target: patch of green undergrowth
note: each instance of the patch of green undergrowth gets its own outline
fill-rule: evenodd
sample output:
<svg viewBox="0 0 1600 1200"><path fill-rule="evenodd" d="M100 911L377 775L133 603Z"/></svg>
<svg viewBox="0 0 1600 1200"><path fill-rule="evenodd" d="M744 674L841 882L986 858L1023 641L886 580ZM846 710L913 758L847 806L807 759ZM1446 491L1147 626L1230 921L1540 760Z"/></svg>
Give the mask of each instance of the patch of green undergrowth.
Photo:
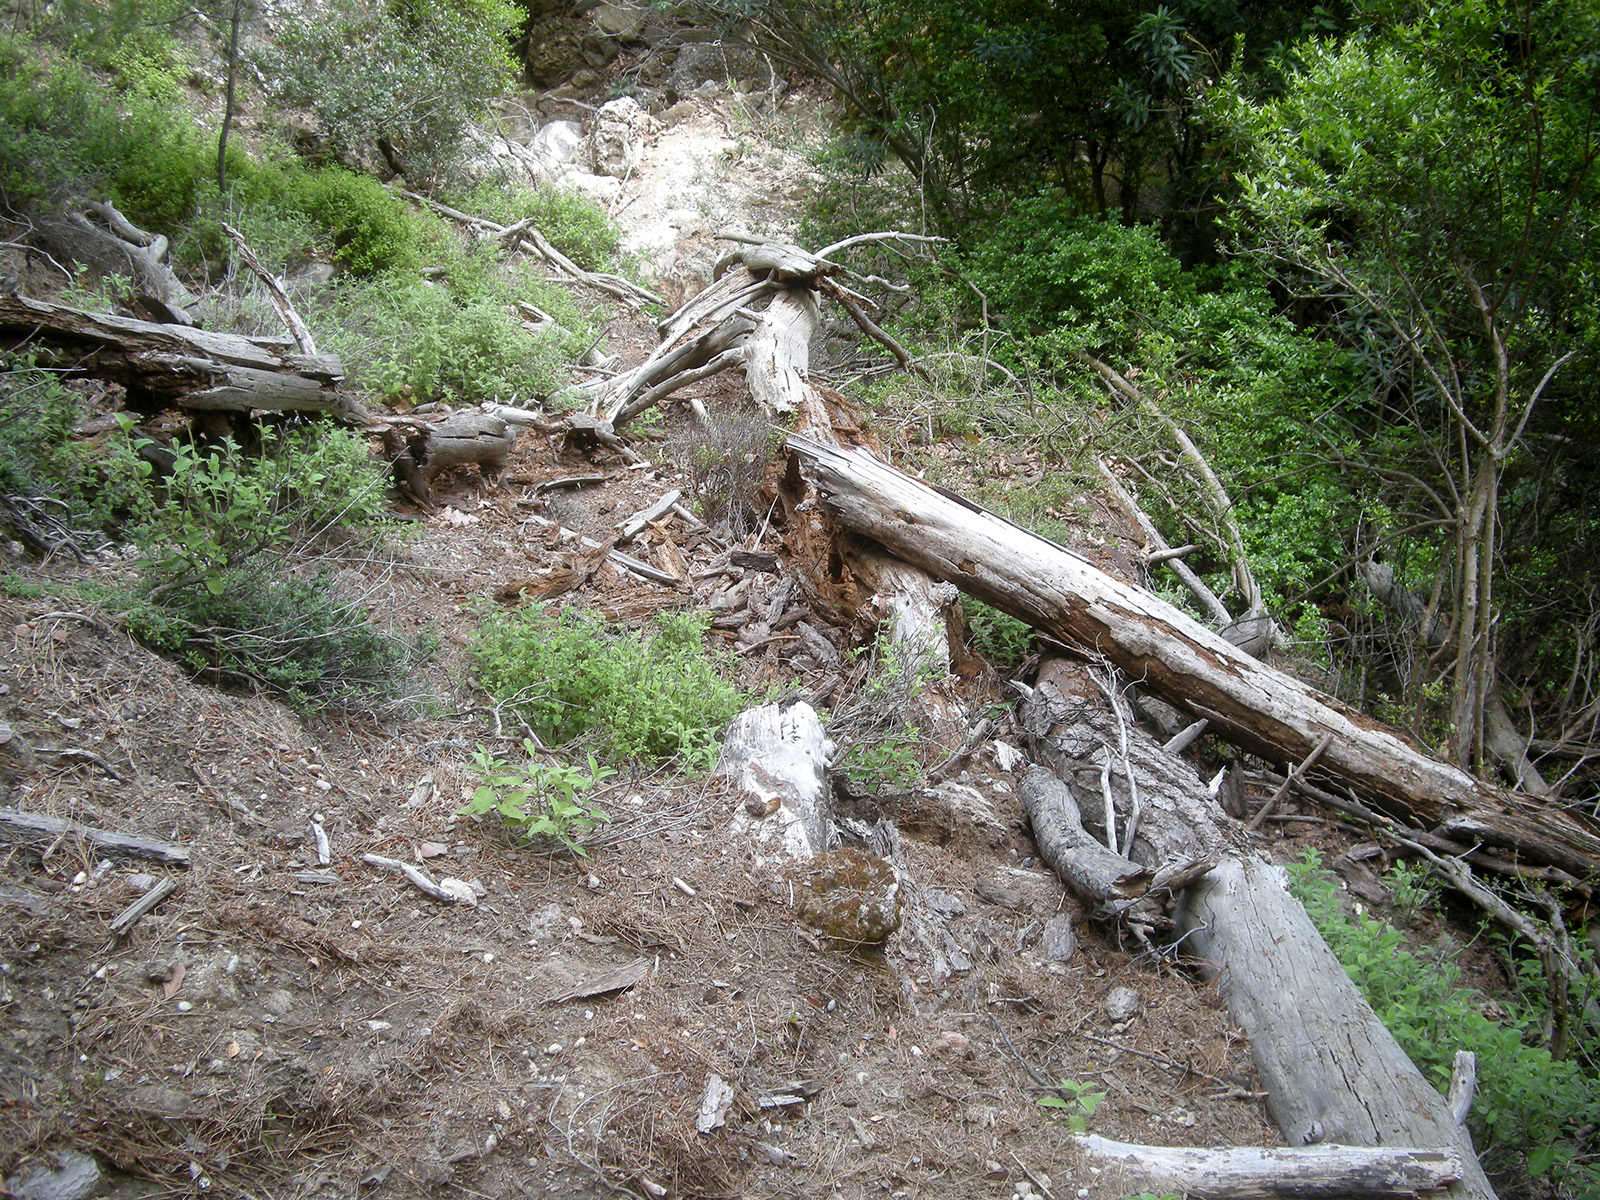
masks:
<svg viewBox="0 0 1600 1200"><path fill-rule="evenodd" d="M448 194L449 203L469 213L508 226L529 218L555 248L583 269L591 271L610 271L617 268L621 245L621 229L598 204L574 190L546 184L538 187L487 180L469 189Z"/></svg>
<svg viewBox="0 0 1600 1200"><path fill-rule="evenodd" d="M1089 1083L1062 1078L1056 1085L1057 1094L1040 1097L1036 1102L1039 1107L1063 1118L1071 1131L1078 1134L1086 1133L1088 1121L1095 1113L1107 1094L1103 1091L1093 1090Z"/></svg>
<svg viewBox="0 0 1600 1200"><path fill-rule="evenodd" d="M294 576L263 554L217 573L218 589L188 588L167 593L159 602L139 605L126 614L127 629L141 642L176 659L201 680L277 695L299 711L333 710L387 716L409 702L408 683L412 668L425 654L425 647L389 636L374 626L361 600L326 573L308 577Z"/></svg>
<svg viewBox="0 0 1600 1200"><path fill-rule="evenodd" d="M934 655L926 649L892 637L882 633L869 650L856 652L861 678L848 701L825 714L830 738L837 746L833 763L851 779L874 790L911 788L922 777L924 740L921 729L906 718L922 691L939 677Z"/></svg>
<svg viewBox="0 0 1600 1200"><path fill-rule="evenodd" d="M1032 638L1032 628L1025 622L972 597L962 596L963 616L970 635L969 647L999 668L1016 667L1026 658Z"/></svg>
<svg viewBox="0 0 1600 1200"><path fill-rule="evenodd" d="M1476 1147L1491 1167L1513 1155L1527 1155L1530 1169L1549 1169L1573 1158L1571 1139L1600 1116L1600 1084L1573 1059L1557 1060L1538 1041L1539 1016L1513 998L1497 1007L1512 1009L1504 1022L1486 1016L1487 998L1462 984L1455 947L1447 938L1427 947L1410 947L1398 929L1361 911L1352 917L1344 911L1334 879L1321 869L1319 854L1309 850L1301 860L1287 864L1293 892L1370 1004L1413 1062L1442 1092L1447 1088L1456 1050L1469 1050L1477 1055L1477 1093L1469 1119Z"/></svg>
<svg viewBox="0 0 1600 1200"><path fill-rule="evenodd" d="M461 815L480 816L494 814L525 840L557 842L576 855L588 857L579 839L610 818L600 807L582 798L584 793L616 772L597 763L593 754L587 755L587 768L571 764L546 765L538 760L538 746L529 738L522 743L528 759L522 764L510 764L479 746L473 756L474 766L484 781L475 790L471 800L456 812Z"/></svg>
<svg viewBox="0 0 1600 1200"><path fill-rule="evenodd" d="M708 771L716 762L718 736L742 706L742 697L705 645L706 620L690 612L662 613L652 628L639 632L610 630L594 615L567 608L553 617L533 607L486 616L471 652L484 687L495 699L526 722L539 738L550 745L581 740L607 760L674 761L693 771Z"/></svg>

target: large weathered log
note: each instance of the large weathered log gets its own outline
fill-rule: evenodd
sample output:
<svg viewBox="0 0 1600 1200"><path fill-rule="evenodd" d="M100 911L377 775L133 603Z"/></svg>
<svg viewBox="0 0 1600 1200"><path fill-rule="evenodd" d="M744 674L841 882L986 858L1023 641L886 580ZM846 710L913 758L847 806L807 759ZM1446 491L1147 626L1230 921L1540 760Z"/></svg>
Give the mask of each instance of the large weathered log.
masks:
<svg viewBox="0 0 1600 1200"><path fill-rule="evenodd" d="M14 295L0 296L0 344L9 349L26 344L48 365L120 383L128 389L128 406L149 411L169 406L202 410L340 412L343 401L336 388L344 373L337 356L299 354L286 339L253 338L91 312Z"/></svg>
<svg viewBox="0 0 1600 1200"><path fill-rule="evenodd" d="M1299 906L1282 887L1280 872L1254 857L1240 857L1244 830L1221 810L1190 766L1126 719L1120 690L1106 668L1047 657L1020 717L1038 758L1051 767L1032 766L1018 789L1042 856L1100 915L1125 921L1134 931L1172 926L1159 902L1172 891L1187 887L1177 921L1188 933L1183 945L1214 975L1234 1021L1246 1028L1268 1096L1268 1108L1292 1146L1333 1141L1359 1146L1413 1145L1434 1148L1471 1161L1460 1194L1478 1197L1491 1195L1449 1104L1432 1091L1377 1018ZM1118 824L1131 825L1136 813L1143 817L1122 855L1107 847Z"/></svg>
<svg viewBox="0 0 1600 1200"><path fill-rule="evenodd" d="M1462 1179L1465 1170L1458 1152L1388 1146L1376 1148L1329 1145L1295 1148L1200 1148L1133 1145L1087 1134L1075 1138L1081 1154L1122 1192L1176 1192L1222 1200L1340 1200L1345 1197L1407 1197L1445 1190Z"/></svg>
<svg viewBox="0 0 1600 1200"><path fill-rule="evenodd" d="M1103 573L1079 556L967 502L924 485L862 450L844 450L794 436L788 444L808 461L820 499L841 524L877 541L900 557L1063 640L1104 656L1132 679L1194 715L1210 719L1214 731L1279 762L1298 763L1328 734L1334 735L1318 769L1371 797L1378 805L1447 836L1514 848L1524 859L1556 865L1583 879L1600 872L1600 832L1581 814L1554 810L1525 795L1493 788L1417 749L1392 731L1294 677L1251 658L1173 606Z"/></svg>
<svg viewBox="0 0 1600 1200"><path fill-rule="evenodd" d="M1282 869L1252 857L1228 859L1186 891L1177 919L1188 935L1185 946L1216 980L1231 1015L1250 1038L1252 1054L1268 1094L1267 1109L1291 1146L1327 1143L1368 1146L1417 1146L1454 1150L1462 1167L1460 1195L1491 1198L1494 1194L1449 1103L1424 1078L1381 1023L1285 885Z"/></svg>

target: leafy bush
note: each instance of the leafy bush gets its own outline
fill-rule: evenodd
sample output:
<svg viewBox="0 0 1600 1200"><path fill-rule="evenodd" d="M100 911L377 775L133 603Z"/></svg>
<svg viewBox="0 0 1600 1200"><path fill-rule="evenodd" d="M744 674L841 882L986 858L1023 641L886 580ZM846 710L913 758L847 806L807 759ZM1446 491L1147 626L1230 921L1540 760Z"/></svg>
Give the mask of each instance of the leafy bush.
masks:
<svg viewBox="0 0 1600 1200"><path fill-rule="evenodd" d="M107 192L133 222L158 229L172 229L191 216L210 152L198 126L186 112L165 101L137 94L119 99L85 70L71 61L45 66L26 39L0 37L0 199L14 211L73 192Z"/></svg>
<svg viewBox="0 0 1600 1200"><path fill-rule="evenodd" d="M971 635L970 648L987 659L996 666L1004 668L1017 666L1026 658L1033 634L1032 628L1026 623L972 597L962 596L963 615Z"/></svg>
<svg viewBox="0 0 1600 1200"><path fill-rule="evenodd" d="M321 292L309 305L307 318L329 350L342 355L351 382L389 397L448 398L467 402L547 395L564 385L568 352L574 339L555 333L533 334L524 329L498 300L485 298L459 304L448 289L411 278L392 276L376 280L342 282Z"/></svg>
<svg viewBox="0 0 1600 1200"><path fill-rule="evenodd" d="M587 757L587 771L574 765L544 765L537 760L538 748L530 738L523 741L527 762L513 767L479 746L473 756L474 765L485 780L467 804L457 810L458 814L479 816L494 812L520 835L531 840L552 840L579 856L588 857L578 838L610 818L601 808L580 799L580 794L616 772L611 768L598 766L592 754Z"/></svg>
<svg viewBox="0 0 1600 1200"><path fill-rule="evenodd" d="M594 201L573 189L549 185L532 186L486 181L469 190L453 194L451 202L469 212L507 226L530 217L549 242L579 266L589 271L607 271L615 268L621 244L621 230Z"/></svg>
<svg viewBox="0 0 1600 1200"><path fill-rule="evenodd" d="M423 652L375 628L359 598L346 593L329 574L306 578L288 574L277 561L258 555L207 576L214 587L174 589L163 596L160 603L139 605L126 614L129 631L150 648L172 655L202 679L275 693L300 711L336 710L381 715L406 705L409 670Z"/></svg>
<svg viewBox="0 0 1600 1200"><path fill-rule="evenodd" d="M149 459L136 460L147 491L129 532L145 554L144 564L157 581L157 596L196 583L215 596L233 584L229 572L260 552L293 538L305 540L338 528L370 524L381 517L384 477L369 460L360 436L341 430L296 430L285 433L261 426L259 454L247 455L232 437L209 449L178 443L166 451L171 458L165 475L159 477ZM148 439L137 439L134 448L156 449Z"/></svg>
<svg viewBox="0 0 1600 1200"><path fill-rule="evenodd" d="M1476 1147L1489 1161L1551 1145L1600 1117L1600 1083L1583 1075L1573 1061L1555 1061L1546 1048L1528 1043L1536 1036L1537 1021L1529 1011L1516 1012L1503 1024L1485 1015L1483 996L1460 985L1461 970L1454 960L1455 948L1446 941L1425 951L1409 950L1400 931L1361 912L1353 918L1344 913L1335 881L1320 868L1320 855L1309 850L1302 860L1288 864L1292 893L1304 904L1311 919L1379 1017L1414 1063L1442 1092L1447 1088L1455 1051L1465 1049L1477 1054L1477 1096L1470 1119Z"/></svg>
<svg viewBox="0 0 1600 1200"><path fill-rule="evenodd" d="M71 430L86 414L77 394L62 384L57 373L35 368L23 359L0 373L0 496L53 499L64 508L66 520L81 527L99 527L109 521L111 508L124 496L125 479L119 482L109 464L97 459L87 444L72 440Z"/></svg>
<svg viewBox="0 0 1600 1200"><path fill-rule="evenodd" d="M716 738L742 706L740 693L724 676L704 645L705 619L687 612L661 614L649 633L609 632L595 616L569 609L553 617L531 607L517 612L487 614L471 652L486 691L524 720L544 742L561 745L581 738L612 760L678 761L691 770L709 770L717 758Z"/></svg>
<svg viewBox="0 0 1600 1200"><path fill-rule="evenodd" d="M394 164L418 184L440 175L457 158L468 126L515 78L504 35L522 22L517 9L505 0L399 0L383 6L339 5L330 13L286 21L263 65L281 104L312 110L335 149L366 154L379 145Z"/></svg>
<svg viewBox="0 0 1600 1200"><path fill-rule="evenodd" d="M332 239L335 258L359 274L371 275L396 267L416 267L418 237L415 220L406 206L388 193L377 180L336 167L309 172L299 180L293 198L296 206L314 219Z"/></svg>

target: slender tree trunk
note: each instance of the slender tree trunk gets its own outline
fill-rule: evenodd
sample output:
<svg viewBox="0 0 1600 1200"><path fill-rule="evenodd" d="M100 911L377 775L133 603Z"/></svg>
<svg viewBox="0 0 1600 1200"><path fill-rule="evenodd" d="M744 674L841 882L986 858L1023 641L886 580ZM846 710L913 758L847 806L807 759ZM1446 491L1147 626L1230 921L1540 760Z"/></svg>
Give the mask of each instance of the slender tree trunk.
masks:
<svg viewBox="0 0 1600 1200"><path fill-rule="evenodd" d="M227 60L225 107L218 145L218 170L219 192L227 192L226 152L229 133L234 115L237 54L239 29L244 0L233 0L231 8L230 31Z"/></svg>

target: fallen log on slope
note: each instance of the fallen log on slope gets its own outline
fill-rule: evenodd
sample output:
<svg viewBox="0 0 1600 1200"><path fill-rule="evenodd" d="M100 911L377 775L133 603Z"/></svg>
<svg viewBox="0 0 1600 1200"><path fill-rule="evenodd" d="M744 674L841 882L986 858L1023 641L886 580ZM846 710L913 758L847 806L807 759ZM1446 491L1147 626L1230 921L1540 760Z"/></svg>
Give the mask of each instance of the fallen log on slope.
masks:
<svg viewBox="0 0 1600 1200"><path fill-rule="evenodd" d="M1178 916L1188 951L1204 962L1225 1000L1231 1017L1244 1029L1267 1094L1267 1109L1290 1145L1422 1146L1455 1152L1462 1167L1460 1194L1486 1197L1494 1194L1478 1163L1467 1132L1449 1100L1430 1085L1384 1027L1284 883L1282 869L1255 857L1227 859L1185 892Z"/></svg>
<svg viewBox="0 0 1600 1200"><path fill-rule="evenodd" d="M0 296L0 345L9 350L27 347L45 365L118 383L128 388L128 407L149 412L171 406L199 410L345 413L345 401L336 388L345 373L337 356L300 354L286 339L253 338L91 312L16 295Z"/></svg>
<svg viewBox="0 0 1600 1200"><path fill-rule="evenodd" d="M1370 796L1378 806L1445 836L1511 848L1524 858L1557 866L1583 880L1600 873L1600 831L1579 814L1555 810L1526 795L1494 788L1418 750L1392 731L1295 678L1248 656L1173 606L1104 574L1081 557L959 498L937 491L860 450L845 450L793 436L788 445L806 461L821 501L840 524L883 545L894 554L1068 643L1104 656L1130 678L1188 712L1212 721L1212 730L1256 753L1287 764L1303 761L1327 733L1333 736L1317 770Z"/></svg>
<svg viewBox="0 0 1600 1200"><path fill-rule="evenodd" d="M1223 812L1192 767L1127 719L1114 675L1105 687L1106 668L1049 656L1019 714L1037 760L1018 787L1041 855L1099 919L1112 919L1143 942L1151 930L1182 930L1182 950L1215 979L1233 1020L1245 1029L1267 1096L1267 1108L1291 1147L1333 1142L1357 1147L1416 1146L1438 1151L1456 1164L1454 1194L1485 1200L1493 1194L1452 1105L1431 1087L1378 1018L1282 882L1282 871L1246 851L1247 831ZM1178 1149L1138 1148L1150 1170L1173 1169ZM1320 1195L1341 1195L1331 1177L1322 1178Z"/></svg>

